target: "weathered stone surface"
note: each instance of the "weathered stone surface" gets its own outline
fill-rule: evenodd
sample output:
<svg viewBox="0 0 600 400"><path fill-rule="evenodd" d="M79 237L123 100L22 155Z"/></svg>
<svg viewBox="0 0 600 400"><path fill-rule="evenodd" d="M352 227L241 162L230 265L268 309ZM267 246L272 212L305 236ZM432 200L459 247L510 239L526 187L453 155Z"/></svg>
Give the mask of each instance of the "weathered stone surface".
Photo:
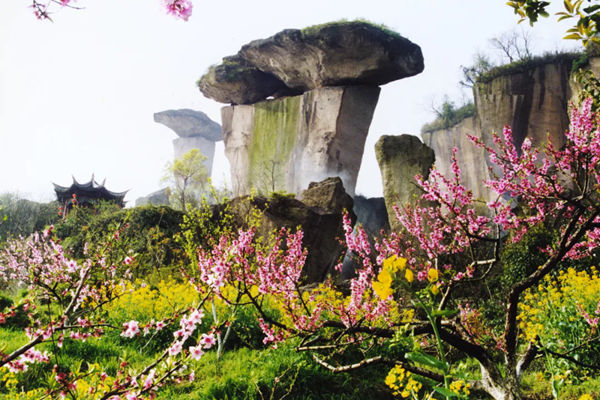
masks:
<svg viewBox="0 0 600 400"><path fill-rule="evenodd" d="M303 191L301 199L304 204L313 207L318 207L337 212L342 212L346 209L349 213L353 213L353 200L351 196L346 193L342 180L338 177L332 177L320 182L311 182L306 190Z"/></svg>
<svg viewBox="0 0 600 400"><path fill-rule="evenodd" d="M167 110L154 114L154 121L162 124L173 130L179 136L183 138L200 136L209 141L216 142L222 140L220 125L216 122L211 120L204 112L187 109L181 109L179 110Z"/></svg>
<svg viewBox="0 0 600 400"><path fill-rule="evenodd" d="M384 196L392 231L398 231L401 227L395 216L393 205L397 204L401 206L407 203L414 203L420 199L422 192L416 184L414 177L419 174L427 178L436 158L433 150L423 143L415 136L405 134L398 136L382 136L375 145L376 155L382 177Z"/></svg>
<svg viewBox="0 0 600 400"><path fill-rule="evenodd" d="M144 197L137 198L135 202L135 206L142 206L150 204L154 206L166 205L170 204L167 193L166 194L167 188L165 188L154 192Z"/></svg>
<svg viewBox="0 0 600 400"><path fill-rule="evenodd" d="M306 28L302 30L288 29L278 33L270 38L253 41L242 47L238 55L260 70L275 75L289 87L297 90L306 91L328 86L355 85L382 85L393 81L418 74L424 70L424 62L420 47L407 39L368 23L360 22L339 22Z"/></svg>
<svg viewBox="0 0 600 400"><path fill-rule="evenodd" d="M340 176L348 193L354 194L358 174L368 131L381 88L373 86L352 86L348 87L330 87L307 92L302 95L258 103L251 106L243 105L222 108L223 133L226 155L230 162L234 195L248 194L253 187L263 192L284 190L293 193L299 193L311 182L334 176Z"/></svg>
<svg viewBox="0 0 600 400"><path fill-rule="evenodd" d="M205 97L212 99L218 102L229 104L251 104L265 100L266 98L286 89L285 84L273 75L261 71L256 68L237 62L226 61L222 64L210 67L208 71L198 82L198 87Z"/></svg>
<svg viewBox="0 0 600 400"><path fill-rule="evenodd" d="M435 151L435 167L446 177L453 177L453 173L451 168L453 147L457 147L457 156L458 164L461 170L461 179L464 186L472 191L475 198L483 199L489 201L497 197L494 192L487 188L483 183L491 178L486 159L486 153L483 149L479 148L468 139L467 135L469 135L481 138L481 132L478 122L475 117L470 117L465 119L455 126L449 128L421 134L424 143Z"/></svg>
<svg viewBox="0 0 600 400"><path fill-rule="evenodd" d="M549 134L555 146L559 148L567 142L564 133L569 126L568 109L568 102L571 97L571 90L569 84L571 62L559 62L547 64L524 72L499 77L487 83L478 83L474 88L474 95L476 108L484 143L495 149L491 132L501 133L505 125L511 126L516 146L519 150L525 138L530 137L534 147L540 148L542 144L546 142ZM501 172L495 168L496 173Z"/></svg>
<svg viewBox="0 0 600 400"><path fill-rule="evenodd" d="M303 271L303 285L323 281L329 273L335 273L334 268L343 253L344 249L337 238L344 236L341 210L333 210L324 208L320 206L310 206L296 199L285 197L277 197L268 199L263 197L251 197L246 196L233 199L230 204L226 205L234 216L236 225L244 227L248 216L255 208L262 212L258 234L259 237L269 238L273 231L285 227L294 233L299 226L303 231L303 246L309 251ZM317 203L329 203L338 206L345 203L349 200L352 209L352 199L346 193L334 190L331 197L323 195ZM213 206L213 215L218 215L223 205ZM318 185L311 190L323 192L322 187ZM309 197L315 199L320 198L311 194ZM329 183L323 184L326 188Z"/></svg>
<svg viewBox="0 0 600 400"><path fill-rule="evenodd" d="M214 142L198 136L199 137L181 137L173 140L174 152L174 157L179 158L191 150L196 148L207 158L203 163L207 167L208 177L211 177L216 144Z"/></svg>

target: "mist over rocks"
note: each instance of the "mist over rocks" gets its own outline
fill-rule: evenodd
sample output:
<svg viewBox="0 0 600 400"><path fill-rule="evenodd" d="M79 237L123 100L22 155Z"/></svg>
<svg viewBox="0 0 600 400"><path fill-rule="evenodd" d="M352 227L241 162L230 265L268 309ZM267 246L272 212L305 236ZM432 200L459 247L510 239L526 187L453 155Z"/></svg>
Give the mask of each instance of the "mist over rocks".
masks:
<svg viewBox="0 0 600 400"><path fill-rule="evenodd" d="M286 29L266 39L255 40L243 46L236 55L225 57L222 64L210 67L208 71L198 82L199 89L207 97L219 102L233 104L253 104L267 99L296 95L319 88L334 86L369 85L378 86L421 73L425 67L420 47L397 33L375 24L358 21L340 21L301 29Z"/></svg>

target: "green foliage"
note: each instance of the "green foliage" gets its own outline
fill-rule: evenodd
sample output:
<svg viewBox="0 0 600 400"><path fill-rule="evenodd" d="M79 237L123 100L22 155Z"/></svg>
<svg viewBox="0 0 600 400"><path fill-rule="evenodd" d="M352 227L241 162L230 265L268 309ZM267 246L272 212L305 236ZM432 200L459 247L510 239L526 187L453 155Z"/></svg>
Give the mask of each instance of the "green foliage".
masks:
<svg viewBox="0 0 600 400"><path fill-rule="evenodd" d="M76 258L83 258L84 247L86 243L92 247L103 242L106 232L114 231L117 226L124 225L121 235L123 239L116 244L122 247L126 245L136 258L136 268L133 269L134 277L143 277L147 279L160 272L169 274L167 267L178 264L182 254L181 248L175 240L183 220L183 213L166 206L155 207L151 205L129 209L114 209L108 208L99 213L89 209L79 209L77 213L56 226L56 233L66 247L72 251Z"/></svg>
<svg viewBox="0 0 600 400"><path fill-rule="evenodd" d="M400 33L395 30L384 24L378 23L373 22L363 18L358 18L353 20L342 19L335 21L327 23L309 26L304 28L301 30L304 35L309 36L315 35L319 33L323 28L334 26L342 26L351 25L357 22L365 23L380 30L389 35L397 37L401 37Z"/></svg>
<svg viewBox="0 0 600 400"><path fill-rule="evenodd" d="M540 56L536 56L511 63L495 67L477 77L477 83L488 83L497 78L503 76L526 72L544 65L556 63L564 63L571 66L573 62L581 57L583 53L579 52L547 52Z"/></svg>
<svg viewBox="0 0 600 400"><path fill-rule="evenodd" d="M170 183L169 201L172 206L185 212L191 208L198 207L201 201L202 192L207 188L209 178L207 167L203 164L207 159L197 148L189 151L172 162L166 163L164 177L160 180L165 183Z"/></svg>
<svg viewBox="0 0 600 400"><path fill-rule="evenodd" d="M448 129L465 119L476 115L475 105L471 102L468 103L458 108L456 108L455 104L447 99L442 103L440 111L436 111L438 115L436 119L433 122L425 124L421 129L421 133L428 133L443 129Z"/></svg>
<svg viewBox="0 0 600 400"><path fill-rule="evenodd" d="M58 202L42 203L35 202L28 200L18 193L6 192L0 195L0 241L4 242L8 238L21 236L26 237L36 231L41 230L48 225L57 223L60 219L58 206Z"/></svg>

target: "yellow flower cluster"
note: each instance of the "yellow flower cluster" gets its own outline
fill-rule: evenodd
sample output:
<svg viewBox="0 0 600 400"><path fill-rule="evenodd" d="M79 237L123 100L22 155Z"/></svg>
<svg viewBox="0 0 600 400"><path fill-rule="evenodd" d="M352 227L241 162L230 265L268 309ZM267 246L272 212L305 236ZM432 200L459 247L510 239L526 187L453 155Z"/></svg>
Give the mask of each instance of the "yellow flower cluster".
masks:
<svg viewBox="0 0 600 400"><path fill-rule="evenodd" d="M589 394L584 394L577 400L594 400L594 398Z"/></svg>
<svg viewBox="0 0 600 400"><path fill-rule="evenodd" d="M467 396L470 394L470 390L471 386L470 384L461 379L453 382L450 384L449 389L460 396Z"/></svg>
<svg viewBox="0 0 600 400"><path fill-rule="evenodd" d="M0 381L4 383L5 389L6 387L9 391L15 388L18 383L18 381L16 378L16 374L9 371L9 369L5 367L1 368L0 367L0 372L1 376Z"/></svg>
<svg viewBox="0 0 600 400"><path fill-rule="evenodd" d="M406 268L407 259L399 258L395 255L394 255L383 261L383 267L381 271L377 276L377 280L372 282L373 289L380 299L385 300L389 298L393 293L392 285L393 277L397 272L402 271ZM412 282L412 276L409 280L409 274L413 274L408 268L406 271L406 279L410 282Z"/></svg>
<svg viewBox="0 0 600 400"><path fill-rule="evenodd" d="M387 386L394 390L393 395L396 396L401 395L404 399L412 395L415 399L422 386L422 384L416 381L411 377L411 373L407 371L397 364L395 367L391 369L385 380Z"/></svg>
<svg viewBox="0 0 600 400"><path fill-rule="evenodd" d="M531 341L547 338L553 338L560 336L561 330L558 322L577 323L583 319L579 310L580 306L592 315L600 300L600 278L596 269L592 267L591 272L582 271L578 272L571 267L565 272L561 270L556 278L545 277L544 284L526 292L523 300L519 305L520 312L517 318L521 329L521 337Z"/></svg>
<svg viewBox="0 0 600 400"><path fill-rule="evenodd" d="M193 286L185 282L183 284L170 279L168 281L162 280L158 285L153 287L136 282L136 285L130 283L122 290L122 296L108 305L109 315L113 315L122 320L136 319L140 322L148 322L152 319L161 320L170 315L176 310L186 307L190 307L197 303L199 299L198 293Z"/></svg>

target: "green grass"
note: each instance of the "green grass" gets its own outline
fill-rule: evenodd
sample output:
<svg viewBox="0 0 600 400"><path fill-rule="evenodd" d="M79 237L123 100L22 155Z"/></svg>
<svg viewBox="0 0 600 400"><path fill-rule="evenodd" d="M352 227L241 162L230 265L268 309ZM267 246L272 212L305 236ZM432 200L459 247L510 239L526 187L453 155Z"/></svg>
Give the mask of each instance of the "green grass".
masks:
<svg viewBox="0 0 600 400"><path fill-rule="evenodd" d="M582 52L548 52L540 56L536 56L512 63L499 66L492 69L486 73L477 77L477 83L488 83L497 78L502 76L516 74L528 71L547 64L556 63L566 63L571 66L575 60L580 58L585 54Z"/></svg>
<svg viewBox="0 0 600 400"><path fill-rule="evenodd" d="M314 25L306 27L301 30L304 35L311 36L317 34L324 28L332 26L339 26L352 25L356 23L364 23L376 28L384 32L389 35L396 37L401 37L400 33L388 26L384 24L378 23L373 22L363 18L358 18L353 20L342 19L334 21L327 23Z"/></svg>

